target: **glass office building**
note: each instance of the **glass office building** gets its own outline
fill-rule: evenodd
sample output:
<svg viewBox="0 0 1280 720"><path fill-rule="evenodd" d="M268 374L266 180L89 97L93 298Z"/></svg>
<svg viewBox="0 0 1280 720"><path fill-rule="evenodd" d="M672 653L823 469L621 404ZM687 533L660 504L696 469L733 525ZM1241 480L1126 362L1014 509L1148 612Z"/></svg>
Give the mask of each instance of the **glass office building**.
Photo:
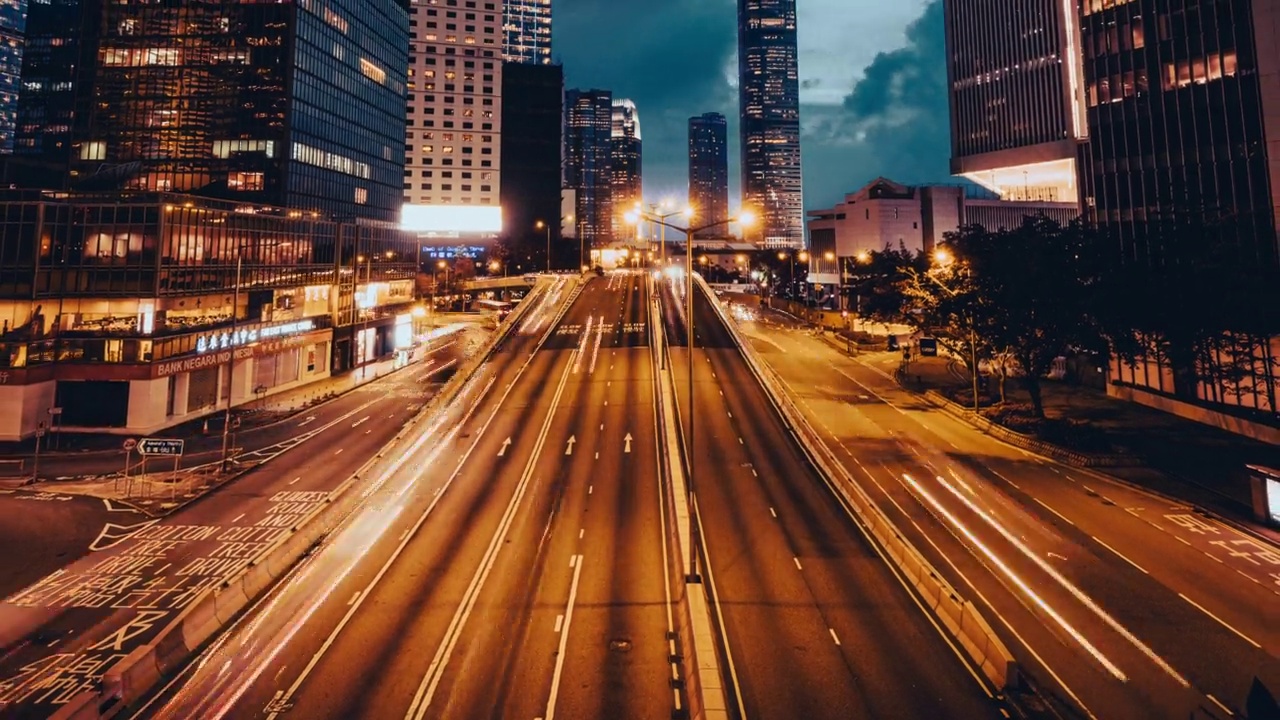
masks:
<svg viewBox="0 0 1280 720"><path fill-rule="evenodd" d="M643 190L642 137L638 110L633 100L613 99L612 135L611 140L611 195L613 236L615 240L635 239L638 228L625 222L625 213L643 201Z"/></svg>
<svg viewBox="0 0 1280 720"><path fill-rule="evenodd" d="M505 0L503 21L504 41L504 59L513 63L546 65L551 63L552 29L552 0Z"/></svg>
<svg viewBox="0 0 1280 720"><path fill-rule="evenodd" d="M739 0L739 45L738 50L743 204L757 213L760 221L747 233L768 247L801 247L804 243L804 216L800 138L796 0Z"/></svg>
<svg viewBox="0 0 1280 720"><path fill-rule="evenodd" d="M80 66L82 9L80 0L50 0L28 5L21 73L21 91L18 98L14 148L14 154L37 157L53 167L56 174L65 173L70 156L75 101L76 73Z"/></svg>
<svg viewBox="0 0 1280 720"><path fill-rule="evenodd" d="M27 0L0 0L0 153L12 153L17 121L17 102L27 7Z"/></svg>
<svg viewBox="0 0 1280 720"><path fill-rule="evenodd" d="M612 198L612 148L613 100L611 91L570 89L565 94L565 160L565 187L575 192L574 224L577 235L588 248L611 240L613 207Z"/></svg>
<svg viewBox="0 0 1280 720"><path fill-rule="evenodd" d="M688 127L689 157L689 204L697 211L697 225L729 220L728 196L729 192L728 176L727 119L719 113L706 113L689 119ZM704 232L707 237L725 236L728 232L727 226Z"/></svg>
<svg viewBox="0 0 1280 720"><path fill-rule="evenodd" d="M1007 201L1079 203L1076 162L1077 146L1086 136L1081 74L1079 20L1075 0L945 0L944 7L951 134L951 172L988 188Z"/></svg>
<svg viewBox="0 0 1280 720"><path fill-rule="evenodd" d="M63 17L68 28L78 27L78 67L53 50L32 60L47 65L41 75L48 106L24 102L26 137L38 144L65 125L64 89L71 87L76 111L71 129L70 187L86 191L124 190L191 193L318 212L327 217L393 220L399 216L403 172L408 31L407 4L399 0L301 0L278 3L81 3L78 16L72 4L41 8L39 13Z"/></svg>

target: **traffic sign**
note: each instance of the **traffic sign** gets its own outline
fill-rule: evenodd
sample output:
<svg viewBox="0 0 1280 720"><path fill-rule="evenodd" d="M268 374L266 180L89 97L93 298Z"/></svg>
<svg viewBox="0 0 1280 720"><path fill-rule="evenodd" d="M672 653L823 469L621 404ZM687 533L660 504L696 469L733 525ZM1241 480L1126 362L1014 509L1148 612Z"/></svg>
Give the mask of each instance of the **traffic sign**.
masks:
<svg viewBox="0 0 1280 720"><path fill-rule="evenodd" d="M137 445L137 440L133 438L129 438L123 441L123 449L126 451L130 451L134 449Z"/></svg>
<svg viewBox="0 0 1280 720"><path fill-rule="evenodd" d="M139 441L137 446L139 452L143 455L176 456L182 455L184 450L184 440L180 439L146 438Z"/></svg>

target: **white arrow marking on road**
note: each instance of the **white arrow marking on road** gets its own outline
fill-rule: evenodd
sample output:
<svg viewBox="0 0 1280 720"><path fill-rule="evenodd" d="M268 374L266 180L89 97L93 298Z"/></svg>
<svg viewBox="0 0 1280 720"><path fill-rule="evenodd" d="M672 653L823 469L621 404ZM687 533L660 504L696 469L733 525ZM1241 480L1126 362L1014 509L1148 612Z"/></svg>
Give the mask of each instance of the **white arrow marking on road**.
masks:
<svg viewBox="0 0 1280 720"><path fill-rule="evenodd" d="M631 451L632 436L629 432L624 438L625 444L624 449L624 453L630 453Z"/></svg>
<svg viewBox="0 0 1280 720"><path fill-rule="evenodd" d="M369 420L369 416L366 416L352 424L351 428L354 428Z"/></svg>
<svg viewBox="0 0 1280 720"><path fill-rule="evenodd" d="M567 446L566 448L565 455L573 455L573 447L576 442L576 436L571 436L567 442Z"/></svg>
<svg viewBox="0 0 1280 720"><path fill-rule="evenodd" d="M304 426L316 420L316 416L309 416L297 426L301 427Z"/></svg>
<svg viewBox="0 0 1280 720"><path fill-rule="evenodd" d="M506 451L511 444L512 440L509 436L502 444L500 449L497 454L499 456L504 456Z"/></svg>
<svg viewBox="0 0 1280 720"><path fill-rule="evenodd" d="M123 525L107 522L89 547L90 552L104 551L129 539L137 532L159 521L154 519L131 525Z"/></svg>

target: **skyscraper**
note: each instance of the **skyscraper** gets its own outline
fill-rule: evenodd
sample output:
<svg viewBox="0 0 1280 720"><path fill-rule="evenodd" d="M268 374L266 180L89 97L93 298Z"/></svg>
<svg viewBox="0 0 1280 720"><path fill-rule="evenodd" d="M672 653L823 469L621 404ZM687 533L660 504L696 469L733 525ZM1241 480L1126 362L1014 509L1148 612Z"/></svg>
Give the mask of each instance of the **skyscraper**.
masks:
<svg viewBox="0 0 1280 720"><path fill-rule="evenodd" d="M1078 202L1076 146L1086 136L1079 52L1079 33L1075 4L1056 0L944 0L952 139L951 171L988 188L1007 200Z"/></svg>
<svg viewBox="0 0 1280 720"><path fill-rule="evenodd" d="M552 13L551 0L505 0L503 25L504 41L503 54L507 61L525 64L551 64L552 28Z"/></svg>
<svg viewBox="0 0 1280 720"><path fill-rule="evenodd" d="M589 247L609 241L612 234L612 141L613 111L612 92L607 90L572 90L565 92L565 130L564 185L575 192L574 223L578 237Z"/></svg>
<svg viewBox="0 0 1280 720"><path fill-rule="evenodd" d="M403 167L405 71L407 65L408 15L401 0L336 0L323 6L261 3L201 4L76 3L34 4L28 20L33 50L27 58L17 150L49 154L48 162L70 168L61 182L77 190L183 192L315 212L331 217L393 220L399 212ZM67 39L71 47L43 47Z"/></svg>
<svg viewBox="0 0 1280 720"><path fill-rule="evenodd" d="M0 153L12 152L17 120L17 100L21 70L23 41L27 8L27 0L0 0Z"/></svg>
<svg viewBox="0 0 1280 720"><path fill-rule="evenodd" d="M689 204L697 212L695 224L700 225L723 221L729 219L728 192L727 120L720 113L706 113L689 119L689 199ZM725 235L727 228L722 227L705 232L707 236Z"/></svg>
<svg viewBox="0 0 1280 720"><path fill-rule="evenodd" d="M554 224L556 217L574 212L561 213L561 201L564 95L564 67L557 65L537 65L506 62L504 66L502 81L502 117L501 152L503 165L500 189L500 198L503 215L503 238L510 242L526 244L527 255L540 255L545 247L545 235L536 229L537 220ZM572 251L575 257L580 246L574 241ZM555 266L576 265L558 261Z"/></svg>
<svg viewBox="0 0 1280 720"><path fill-rule="evenodd" d="M634 102L628 99L613 99L613 106L611 140L611 205L612 231L614 239L635 239L636 227L629 225L625 220L624 214L643 200L642 175L642 140L638 111Z"/></svg>
<svg viewBox="0 0 1280 720"><path fill-rule="evenodd" d="M502 14L487 2L485 11L459 10L453 2L447 6L414 2L410 14L416 23L410 51L410 79L413 87L409 95L404 186L404 223L413 230L445 237L468 235L496 236L503 227L500 201L502 49Z"/></svg>
<svg viewBox="0 0 1280 720"><path fill-rule="evenodd" d="M800 141L796 6L795 0L738 0L740 118L743 204L758 213L761 222L749 232L769 247L801 247L805 240Z"/></svg>

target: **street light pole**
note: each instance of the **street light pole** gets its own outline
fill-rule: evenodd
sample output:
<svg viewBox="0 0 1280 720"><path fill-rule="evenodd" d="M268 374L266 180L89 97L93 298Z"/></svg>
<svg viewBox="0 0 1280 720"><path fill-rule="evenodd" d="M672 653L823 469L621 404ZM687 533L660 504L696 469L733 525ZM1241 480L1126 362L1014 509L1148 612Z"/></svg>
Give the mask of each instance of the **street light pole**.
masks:
<svg viewBox="0 0 1280 720"><path fill-rule="evenodd" d="M975 326L976 318L971 311L966 313L969 333L969 343L972 385L973 409L976 414L980 411L980 398L978 372L979 372L976 345L976 330ZM940 249L934 253L935 261L942 265L948 265L952 260L946 251ZM925 275L953 298L957 296L958 292L945 286L927 271ZM970 271L969 267L965 266L966 277Z"/></svg>
<svg viewBox="0 0 1280 720"><path fill-rule="evenodd" d="M231 351L231 357L228 367L228 383L227 402L224 417L224 425L222 435L222 447L220 468L223 473L227 472L229 460L229 443L232 418L232 407L234 390L235 346L233 341ZM237 335L238 327L238 302L242 269L242 249L237 248L235 283L233 287L233 305L231 311L232 321L231 334L234 339Z"/></svg>
<svg viewBox="0 0 1280 720"><path fill-rule="evenodd" d="M637 223L643 218L686 235L686 305L688 385L689 410L688 427L685 444L687 472L687 491L690 498L694 498L695 474L695 464L693 458L695 436L694 407L694 357L696 340L694 310L694 237L696 233L732 223L736 219L726 219L695 228L674 226L668 223L666 217L647 213L638 208L635 212L628 215L628 220ZM689 564L690 576L697 578L697 525L693 511L690 515L690 550ZM746 224L751 222L750 214L745 214L736 221ZM693 215L691 210L671 215L684 214Z"/></svg>

